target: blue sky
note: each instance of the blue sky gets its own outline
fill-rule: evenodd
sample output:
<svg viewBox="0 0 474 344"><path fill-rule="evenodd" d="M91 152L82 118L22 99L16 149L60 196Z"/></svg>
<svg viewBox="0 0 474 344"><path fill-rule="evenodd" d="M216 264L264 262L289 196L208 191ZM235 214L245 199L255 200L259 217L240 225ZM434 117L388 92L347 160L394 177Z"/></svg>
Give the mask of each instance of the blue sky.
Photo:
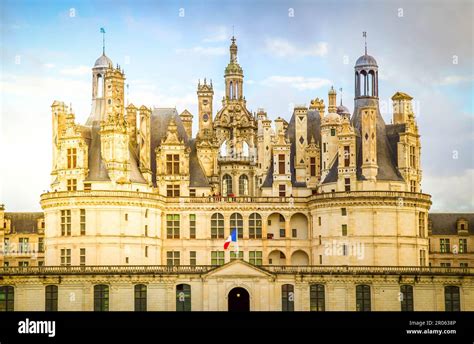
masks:
<svg viewBox="0 0 474 344"><path fill-rule="evenodd" d="M0 5L1 83L0 152L3 162L0 174L0 203L4 203L9 211L39 211L39 194L49 188L51 160L51 123L50 106L54 99L72 103L78 121L83 123L90 113L91 67L103 48L100 27L106 28L106 54L125 69L129 91L129 100L136 105L185 108L197 115L196 85L198 79L212 78L215 90L214 111L218 111L223 93L223 73L229 59L228 48L233 26L239 49L239 61L245 72L244 92L249 109L265 108L272 119L279 116L289 119L293 104L308 104L314 97L323 97L327 104L327 92L331 85L343 89L343 103L353 109L353 64L364 48L362 31L368 32L368 52L377 59L380 71L379 90L382 113L386 122L390 122L390 97L398 90L412 95L422 137L423 191L433 194L433 211L474 211L473 94L473 4L469 1L255 1L2 1Z"/></svg>

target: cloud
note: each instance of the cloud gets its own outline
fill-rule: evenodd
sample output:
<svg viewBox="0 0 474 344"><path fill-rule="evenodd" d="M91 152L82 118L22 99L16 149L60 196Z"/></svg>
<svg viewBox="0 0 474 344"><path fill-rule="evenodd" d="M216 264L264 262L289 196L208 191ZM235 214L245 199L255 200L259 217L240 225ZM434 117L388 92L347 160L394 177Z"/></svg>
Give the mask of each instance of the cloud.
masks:
<svg viewBox="0 0 474 344"><path fill-rule="evenodd" d="M449 75L447 76L441 77L440 79L435 81L434 83L435 85L444 86L457 84L466 82L470 82L474 80L473 76L453 75Z"/></svg>
<svg viewBox="0 0 474 344"><path fill-rule="evenodd" d="M283 84L297 89L301 91L306 90L313 90L318 89L325 86L329 86L332 82L330 80L321 78L314 77L292 76L284 76L274 75L276 76L271 76L262 81L261 84L267 86L274 86Z"/></svg>
<svg viewBox="0 0 474 344"><path fill-rule="evenodd" d="M461 174L444 177L430 175L424 176L423 187L423 192L428 193L432 195L432 206L431 211L436 212L474 212L474 169L467 169Z"/></svg>
<svg viewBox="0 0 474 344"><path fill-rule="evenodd" d="M203 39L203 42L207 43L211 43L220 42L228 40L230 36L225 26L219 26L214 30L213 34Z"/></svg>
<svg viewBox="0 0 474 344"><path fill-rule="evenodd" d="M288 40L277 38L272 39L267 39L265 42L265 47L268 52L277 56L282 57L296 57L315 56L319 56L321 57L327 55L328 51L328 44L325 42L321 42L305 47L298 47L292 44Z"/></svg>
<svg viewBox="0 0 474 344"><path fill-rule="evenodd" d="M60 70L60 74L70 76L82 76L89 75L91 72L91 68L87 66L82 65L74 67L66 68Z"/></svg>
<svg viewBox="0 0 474 344"><path fill-rule="evenodd" d="M227 53L225 48L223 47L214 47L194 46L196 47L188 48L176 49L176 53L181 54L186 54L205 55L213 55L217 56L224 55Z"/></svg>
<svg viewBox="0 0 474 344"><path fill-rule="evenodd" d="M48 69L54 68L55 66L54 64L50 63L46 63L42 65L44 66L43 67L47 68Z"/></svg>

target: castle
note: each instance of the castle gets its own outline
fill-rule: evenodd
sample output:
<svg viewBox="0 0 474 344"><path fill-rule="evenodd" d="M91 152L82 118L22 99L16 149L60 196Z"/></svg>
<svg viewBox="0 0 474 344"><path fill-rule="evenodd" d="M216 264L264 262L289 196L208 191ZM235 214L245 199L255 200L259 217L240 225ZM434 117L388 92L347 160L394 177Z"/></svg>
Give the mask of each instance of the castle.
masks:
<svg viewBox="0 0 474 344"><path fill-rule="evenodd" d="M225 94L220 108L214 112L214 90L212 82L198 82L198 133L192 134L193 115L186 109L180 115L175 108L152 108L124 103L125 72L103 53L92 67L92 108L90 117L84 125L76 123L72 109L59 100L52 103L53 151L51 190L41 195L44 221L44 268L58 299L58 285L53 281L54 267L61 267L66 291L80 294L81 304L64 301L62 309L81 310L105 306L101 300L113 293L116 301L111 309L132 309L132 295L145 295L145 309L166 310L219 310L239 308L263 310L371 310L399 310L407 300L397 297L398 293L411 295L411 308L430 310L449 308L474 309L473 271L467 267L449 270L429 268L429 222L430 196L421 192L420 139L411 96L400 91L393 94L393 124L386 124L379 110L377 61L366 52L356 62L354 69L355 96L353 113L337 102L335 89L329 89L327 110L322 98L311 99L309 107L296 106L289 122L279 117L272 122L264 110L253 113L248 110L244 90L244 72L238 61L238 47L233 36L230 47L230 59L225 71ZM234 228L237 232L239 249L223 250L224 242ZM19 280L36 278L15 269L4 272ZM41 309L45 305L33 306L24 301L24 309ZM157 298L146 302L147 289ZM121 272L133 275L126 284ZM413 285L420 297L413 303ZM449 305L439 295L449 293ZM382 292L394 297L383 302ZM191 302L191 289L199 296ZM237 293L247 299L239 303ZM471 240L466 221L465 233ZM388 278L383 277L388 271L394 272ZM349 272L358 276L343 276Z"/></svg>

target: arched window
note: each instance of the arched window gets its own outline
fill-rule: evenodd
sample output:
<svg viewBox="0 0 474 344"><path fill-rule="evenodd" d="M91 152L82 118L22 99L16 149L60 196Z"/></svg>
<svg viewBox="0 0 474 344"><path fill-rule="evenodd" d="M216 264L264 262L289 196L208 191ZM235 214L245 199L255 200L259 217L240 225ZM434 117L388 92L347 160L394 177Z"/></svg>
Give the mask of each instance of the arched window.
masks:
<svg viewBox="0 0 474 344"><path fill-rule="evenodd" d="M282 291L282 311L294 311L294 286L290 284L284 284L281 289Z"/></svg>
<svg viewBox="0 0 474 344"><path fill-rule="evenodd" d="M229 175L227 174L223 176L223 180L222 189L223 196L229 196L233 194L232 185L232 177Z"/></svg>
<svg viewBox="0 0 474 344"><path fill-rule="evenodd" d="M312 284L314 285L310 285L310 311L325 311L325 290L324 285L318 284Z"/></svg>
<svg viewBox="0 0 474 344"><path fill-rule="evenodd" d="M359 85L360 95L365 96L367 95L367 74L365 71L361 71L360 75L359 76Z"/></svg>
<svg viewBox="0 0 474 344"><path fill-rule="evenodd" d="M211 238L224 238L224 219L223 215L219 213L216 213L211 216Z"/></svg>
<svg viewBox="0 0 474 344"><path fill-rule="evenodd" d="M235 84L235 94L234 92L235 97L234 98L238 99L239 97L239 84L237 81Z"/></svg>
<svg viewBox="0 0 474 344"><path fill-rule="evenodd" d="M239 195L242 196L247 196L249 193L249 181L247 175L241 175L239 178Z"/></svg>
<svg viewBox="0 0 474 344"><path fill-rule="evenodd" d="M252 213L249 218L249 238L253 239L262 238L262 219L260 214L256 213Z"/></svg>
<svg viewBox="0 0 474 344"><path fill-rule="evenodd" d="M101 74L97 74L97 88L96 92L97 96L95 97L100 98L104 97L103 96L103 91L104 85L103 78Z"/></svg>
<svg viewBox="0 0 474 344"><path fill-rule="evenodd" d="M134 286L134 295L135 307L135 311L143 311L141 312L147 311L147 289L146 285L140 284Z"/></svg>
<svg viewBox="0 0 474 344"><path fill-rule="evenodd" d="M250 149L248 143L245 141L243 141L242 146L242 156L249 157L250 155Z"/></svg>
<svg viewBox="0 0 474 344"><path fill-rule="evenodd" d="M108 311L109 309L109 287L106 285L95 285L94 288L94 311Z"/></svg>
<svg viewBox="0 0 474 344"><path fill-rule="evenodd" d="M356 311L371 311L371 301L370 290L370 286L366 285L357 285L356 288Z"/></svg>
<svg viewBox="0 0 474 344"><path fill-rule="evenodd" d="M230 232L231 232L235 229L237 229L238 234L238 238L243 238L243 218L241 214L237 213L233 213L230 218Z"/></svg>
<svg viewBox="0 0 474 344"><path fill-rule="evenodd" d="M14 287L10 286L4 286L0 287L0 311L14 311Z"/></svg>
<svg viewBox="0 0 474 344"><path fill-rule="evenodd" d="M369 96L373 96L373 88L374 78L373 71L369 71L369 73L367 75L367 95Z"/></svg>
<svg viewBox="0 0 474 344"><path fill-rule="evenodd" d="M187 284L180 284L176 286L176 311L191 311L191 286Z"/></svg>
<svg viewBox="0 0 474 344"><path fill-rule="evenodd" d="M58 287L55 285L49 285L45 287L45 311L58 311Z"/></svg>
<svg viewBox="0 0 474 344"><path fill-rule="evenodd" d="M234 98L233 82L231 81L230 80L229 89L229 98L232 99Z"/></svg>
<svg viewBox="0 0 474 344"><path fill-rule="evenodd" d="M357 71L355 74L355 92L356 96L359 96L360 94L360 90L359 86L360 86L359 78L359 74Z"/></svg>
<svg viewBox="0 0 474 344"><path fill-rule="evenodd" d="M460 304L460 294L459 287L455 286L446 286L445 289L445 311L461 311Z"/></svg>
<svg viewBox="0 0 474 344"><path fill-rule="evenodd" d="M412 311L414 310L413 301L413 286L409 285L401 285L400 288L400 293L401 311Z"/></svg>

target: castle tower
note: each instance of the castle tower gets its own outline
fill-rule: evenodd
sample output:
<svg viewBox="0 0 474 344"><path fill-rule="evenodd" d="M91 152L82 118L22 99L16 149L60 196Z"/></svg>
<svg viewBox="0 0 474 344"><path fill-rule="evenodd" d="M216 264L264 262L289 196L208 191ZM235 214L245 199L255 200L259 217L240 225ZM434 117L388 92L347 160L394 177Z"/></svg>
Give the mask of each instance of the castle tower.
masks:
<svg viewBox="0 0 474 344"><path fill-rule="evenodd" d="M338 191L355 191L356 179L356 136L354 128L351 125L348 117L341 117L341 124L338 136L338 176L337 187Z"/></svg>
<svg viewBox="0 0 474 344"><path fill-rule="evenodd" d="M204 79L204 84L198 83L197 96L198 94L198 106L199 128L198 137L202 138L207 137L211 137L213 129L213 97L214 93L213 88L212 81L208 85L206 79Z"/></svg>
<svg viewBox="0 0 474 344"><path fill-rule="evenodd" d="M296 151L295 160L296 180L299 182L306 182L306 148L308 145L307 139L308 115L308 109L304 106L299 106L294 108L295 130L295 141Z"/></svg>
<svg viewBox="0 0 474 344"><path fill-rule="evenodd" d="M226 101L239 100L243 99L243 77L244 79L243 71L241 67L238 62L237 55L238 50L235 37L233 36L231 40L230 51L230 61L228 65L225 70L225 86L226 88L225 97Z"/></svg>
<svg viewBox="0 0 474 344"><path fill-rule="evenodd" d="M192 137L192 125L193 115L186 109L179 115L180 117L187 135L190 140Z"/></svg>
<svg viewBox="0 0 474 344"><path fill-rule="evenodd" d="M335 113L337 112L336 97L336 92L332 86L328 93L328 113Z"/></svg>
<svg viewBox="0 0 474 344"><path fill-rule="evenodd" d="M139 108L140 117L138 138L139 150L139 168L144 177L148 183L152 183L152 176L150 160L151 154L150 142L151 128L151 110L143 105Z"/></svg>
<svg viewBox="0 0 474 344"><path fill-rule="evenodd" d="M402 92L397 92L392 96L393 108L393 124L403 124L407 123L409 119L413 119L414 115L412 107L412 102L411 102L413 98L407 94Z"/></svg>
<svg viewBox="0 0 474 344"><path fill-rule="evenodd" d="M277 131L273 148L273 196L285 197L291 195L292 193L290 157L290 149L291 145L286 135L287 122L280 118L275 119L276 132Z"/></svg>
<svg viewBox="0 0 474 344"><path fill-rule="evenodd" d="M129 147L129 135L124 114L124 83L125 77L118 65L116 68L110 68L106 70L105 77L105 86L106 92L104 96L106 107L106 119L101 122L101 129L100 133L101 139L101 149L102 157L106 165L109 176L113 182L120 183L128 183L130 178Z"/></svg>
<svg viewBox="0 0 474 344"><path fill-rule="evenodd" d="M128 132L130 145L135 149L137 145L137 109L133 104L129 104L126 108L127 116L126 114L127 130Z"/></svg>
<svg viewBox="0 0 474 344"><path fill-rule="evenodd" d="M64 102L54 101L51 107L52 111L52 135L53 143L52 166L52 170L53 180L57 177L55 177L58 161L58 157L59 141L64 132L65 128L66 116L69 110Z"/></svg>
<svg viewBox="0 0 474 344"><path fill-rule="evenodd" d="M377 157L377 135L376 131L377 113L377 108L374 106L361 107L361 129L362 151L362 175L369 180L375 180L378 172Z"/></svg>
<svg viewBox="0 0 474 344"><path fill-rule="evenodd" d="M330 168L334 163L337 156L338 144L338 138L337 136L341 122L341 117L334 112L332 112L323 117L321 123L321 164L322 162L321 179L323 180L329 172Z"/></svg>

